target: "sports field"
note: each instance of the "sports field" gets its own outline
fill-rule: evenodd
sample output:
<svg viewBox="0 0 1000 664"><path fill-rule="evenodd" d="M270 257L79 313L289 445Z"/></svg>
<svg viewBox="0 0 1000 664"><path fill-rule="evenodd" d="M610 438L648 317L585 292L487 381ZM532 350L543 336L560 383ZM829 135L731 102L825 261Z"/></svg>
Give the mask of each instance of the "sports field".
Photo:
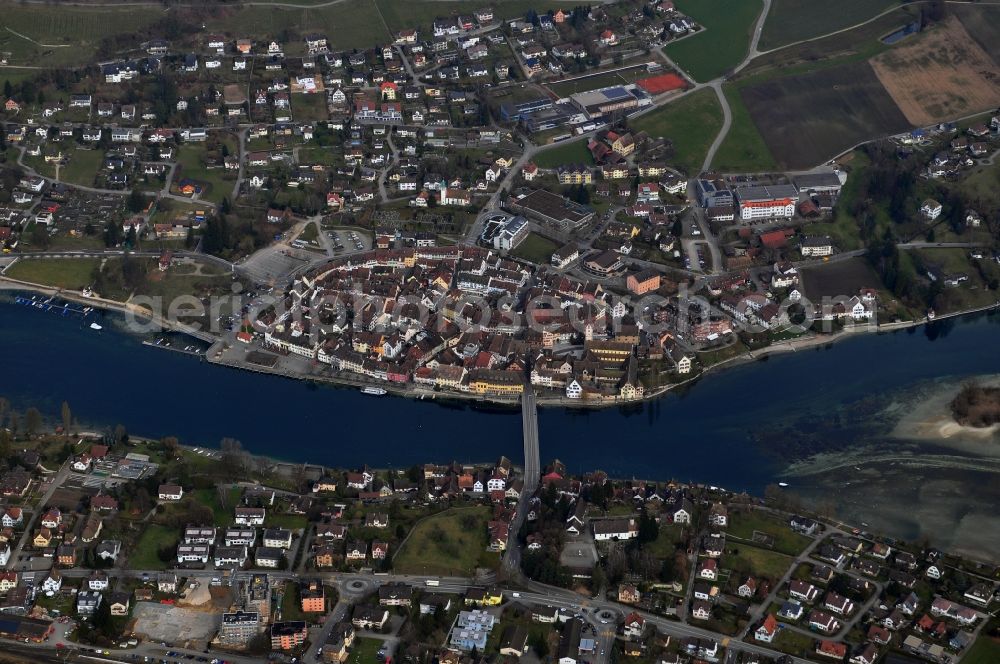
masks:
<svg viewBox="0 0 1000 664"><path fill-rule="evenodd" d="M698 173L708 150L722 126L722 110L714 91L710 89L701 89L667 104L630 122L630 128L634 131L645 131L651 137L664 137L672 142L675 154L668 160L670 164L690 174Z"/></svg>
<svg viewBox="0 0 1000 664"><path fill-rule="evenodd" d="M777 78L740 88L740 95L754 123L780 166L789 169L808 168L828 160L860 142L907 129L910 124L867 63L858 62L800 75Z"/></svg>
<svg viewBox="0 0 1000 664"><path fill-rule="evenodd" d="M675 6L705 28L702 32L670 43L664 49L665 54L696 80L703 82L717 78L736 66L746 57L754 24L762 9L762 3L758 0L743 0L736 2L729 0L675 0Z"/></svg>
<svg viewBox="0 0 1000 664"><path fill-rule="evenodd" d="M836 11L832 11L830 6L816 0L773 0L757 47L762 51L773 49L795 42L814 38L853 26L868 20L888 9L899 4L898 0L842 0L836 4Z"/></svg>
<svg viewBox="0 0 1000 664"><path fill-rule="evenodd" d="M617 85L632 83L641 78L647 77L648 73L644 66L639 66L633 68L619 71L600 73L590 76L581 77L550 84L546 86L550 91L560 97L566 97L572 94Z"/></svg>

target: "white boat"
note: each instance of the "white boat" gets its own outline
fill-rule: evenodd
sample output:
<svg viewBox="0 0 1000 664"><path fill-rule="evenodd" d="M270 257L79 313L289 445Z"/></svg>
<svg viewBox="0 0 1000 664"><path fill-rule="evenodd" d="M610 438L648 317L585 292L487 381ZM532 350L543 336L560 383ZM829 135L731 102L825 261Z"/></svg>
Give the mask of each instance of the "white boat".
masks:
<svg viewBox="0 0 1000 664"><path fill-rule="evenodd" d="M385 389L378 387L364 387L361 391L365 394L369 395L382 396L388 393Z"/></svg>
<svg viewBox="0 0 1000 664"><path fill-rule="evenodd" d="M102 326L95 322L90 323L90 328L94 330L103 330Z"/></svg>
<svg viewBox="0 0 1000 664"><path fill-rule="evenodd" d="M779 482L778 485L780 487L787 487L789 486L788 483L784 482Z"/></svg>

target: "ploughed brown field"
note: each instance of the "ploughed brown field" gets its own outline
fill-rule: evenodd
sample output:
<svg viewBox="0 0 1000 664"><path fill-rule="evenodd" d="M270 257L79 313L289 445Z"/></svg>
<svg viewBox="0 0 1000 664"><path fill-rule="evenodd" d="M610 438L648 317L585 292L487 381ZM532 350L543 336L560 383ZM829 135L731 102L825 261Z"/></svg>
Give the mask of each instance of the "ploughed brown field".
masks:
<svg viewBox="0 0 1000 664"><path fill-rule="evenodd" d="M951 4L947 10L958 18L968 33L999 66L1000 64L1000 5L971 4L967 5L959 4Z"/></svg>
<svg viewBox="0 0 1000 664"><path fill-rule="evenodd" d="M887 92L867 62L857 62L803 74L773 79L743 87L741 93L744 103L780 166L787 169L809 168L832 158L861 142L909 128L907 119Z"/></svg>
<svg viewBox="0 0 1000 664"><path fill-rule="evenodd" d="M870 61L878 78L910 122L914 125L921 126L989 110L1000 104L1000 81L997 72L997 66L990 57L969 34L957 18L952 16L896 48L878 55Z"/></svg>

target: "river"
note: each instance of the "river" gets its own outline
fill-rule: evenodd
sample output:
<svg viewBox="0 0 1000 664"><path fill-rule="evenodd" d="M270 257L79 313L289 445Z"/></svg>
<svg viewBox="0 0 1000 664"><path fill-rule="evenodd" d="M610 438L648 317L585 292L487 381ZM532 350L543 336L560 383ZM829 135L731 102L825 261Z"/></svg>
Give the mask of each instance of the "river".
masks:
<svg viewBox="0 0 1000 664"><path fill-rule="evenodd" d="M889 477L878 465L892 463L871 452L902 449L912 457L937 450L889 437L889 415L920 401L913 386L938 385L976 375L1000 374L1000 316L994 312L881 335L863 335L824 347L774 356L709 375L683 391L632 407L594 411L544 407L538 415L542 461L561 458L572 472L601 468L613 476L702 482L760 494L767 484L784 479L811 501L834 499L842 516L877 521L872 500L859 498L879 483L869 478L841 496L839 487L852 485L843 468L853 467ZM0 346L3 350L1 394L21 409L34 404L55 423L64 399L81 422L109 426L120 423L133 433L154 437L174 435L187 444L216 447L224 436L239 439L247 450L286 459L346 467L363 464L398 468L431 461L490 461L503 453L518 462L522 456L520 412L361 394L355 389L337 389L212 365L197 358L146 346L105 319L105 329L95 333L76 319L13 304L0 304ZM880 526L906 536L925 536L918 524L895 528L896 519ZM919 473L940 473L940 463L926 464ZM997 503L982 506L1000 514Z"/></svg>

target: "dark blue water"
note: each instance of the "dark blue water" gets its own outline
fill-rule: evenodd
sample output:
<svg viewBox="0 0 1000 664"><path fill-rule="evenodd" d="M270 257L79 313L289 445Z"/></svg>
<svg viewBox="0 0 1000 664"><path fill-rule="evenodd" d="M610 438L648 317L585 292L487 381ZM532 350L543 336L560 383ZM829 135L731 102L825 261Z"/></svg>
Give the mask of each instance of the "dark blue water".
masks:
<svg viewBox="0 0 1000 664"><path fill-rule="evenodd" d="M484 461L505 454L519 461L522 455L520 412L485 410L391 397L368 397L353 389L317 388L302 382L210 365L193 357L149 347L108 325L99 333L84 327L79 320L11 304L0 304L0 393L22 409L34 404L56 423L64 399L82 423L121 424L135 434L152 437L174 435L189 445L216 446L223 437L237 438L250 451L282 458L344 467L362 464L397 468L430 461ZM629 408L579 412L562 409L542 409L539 418L542 460L561 458L573 472L601 468L614 476L697 481L756 492L779 477L785 461L753 441L754 432L792 418L828 419L840 403L869 395L884 395L926 379L1000 372L1000 314L978 316L890 334L862 336L827 347L782 355L708 376L683 393Z"/></svg>

